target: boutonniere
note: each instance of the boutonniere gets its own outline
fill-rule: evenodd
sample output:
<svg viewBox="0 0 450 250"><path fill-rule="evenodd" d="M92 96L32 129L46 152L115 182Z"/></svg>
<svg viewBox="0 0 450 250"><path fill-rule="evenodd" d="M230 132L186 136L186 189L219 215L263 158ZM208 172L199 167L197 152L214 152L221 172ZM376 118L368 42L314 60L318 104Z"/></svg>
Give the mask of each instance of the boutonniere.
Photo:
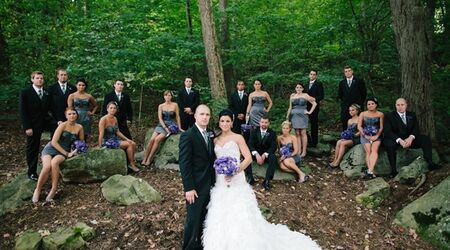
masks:
<svg viewBox="0 0 450 250"><path fill-rule="evenodd" d="M412 120L412 116L407 115L406 118L408 120Z"/></svg>
<svg viewBox="0 0 450 250"><path fill-rule="evenodd" d="M214 138L215 136L213 132L212 131L208 131L207 134L208 137L210 138Z"/></svg>
<svg viewBox="0 0 450 250"><path fill-rule="evenodd" d="M43 90L43 95L47 96L48 95L50 94L45 90Z"/></svg>
<svg viewBox="0 0 450 250"><path fill-rule="evenodd" d="M245 92L244 91L243 96L247 96L248 94Z"/></svg>

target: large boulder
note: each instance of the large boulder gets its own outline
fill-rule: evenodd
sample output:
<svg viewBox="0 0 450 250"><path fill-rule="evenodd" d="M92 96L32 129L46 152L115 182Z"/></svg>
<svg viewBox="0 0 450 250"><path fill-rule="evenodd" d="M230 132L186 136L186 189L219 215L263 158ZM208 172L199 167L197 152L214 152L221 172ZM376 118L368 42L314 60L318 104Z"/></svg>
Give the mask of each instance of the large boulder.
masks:
<svg viewBox="0 0 450 250"><path fill-rule="evenodd" d="M40 249L42 241L42 237L40 233L33 231L30 230L23 233L16 239L14 249L17 250L36 250Z"/></svg>
<svg viewBox="0 0 450 250"><path fill-rule="evenodd" d="M397 213L393 222L405 228L409 228L413 229L424 239L432 243L437 249L450 249L450 177L447 177L445 180L425 194L408 205Z"/></svg>
<svg viewBox="0 0 450 250"><path fill-rule="evenodd" d="M139 202L144 202L161 201L161 195L152 187L144 180L140 179L130 176L114 175L109 178L101 184L103 196L109 201L116 204L121 205L128 205Z"/></svg>
<svg viewBox="0 0 450 250"><path fill-rule="evenodd" d="M253 174L259 177L263 178L265 177L268 165L267 163L260 165L257 164L256 161L253 161L252 166L252 170ZM289 173L281 171L278 167L275 171L274 178L272 179L277 180L295 180L297 174L293 173ZM312 171L309 166L303 164L300 168L305 174L310 174Z"/></svg>
<svg viewBox="0 0 450 250"><path fill-rule="evenodd" d="M127 164L125 151L121 149L98 148L90 150L86 153L66 160L61 164L61 171L63 182L80 183L84 183L102 181L115 174L126 175L127 173Z"/></svg>
<svg viewBox="0 0 450 250"><path fill-rule="evenodd" d="M74 227L62 228L51 234L43 238L43 242L42 244L44 249L54 250L59 249L87 249L87 240L90 240L95 237L95 230L84 223L77 223Z"/></svg>
<svg viewBox="0 0 450 250"><path fill-rule="evenodd" d="M390 194L390 187L388 183L381 178L380 177L367 181L365 184L368 190L365 192L356 196L356 201L364 206L368 208L374 208L379 206Z"/></svg>
<svg viewBox="0 0 450 250"><path fill-rule="evenodd" d="M328 155L331 153L331 147L329 144L325 144L319 143L315 146L317 147L307 147L307 154L313 156L319 157L323 156Z"/></svg>
<svg viewBox="0 0 450 250"><path fill-rule="evenodd" d="M420 156L417 158L412 162L408 165L400 169L399 173L395 177L395 181L397 181L402 184L414 184L419 176L428 171L427 167L428 163L424 160L422 156Z"/></svg>
<svg viewBox="0 0 450 250"><path fill-rule="evenodd" d="M340 164L340 168L342 169L344 173L347 177L352 178L359 177L364 169L366 169L365 156L364 146L360 144L353 147L344 155L343 159ZM422 156L422 149L397 149L397 171L400 171L401 168L408 165L416 159L417 157ZM379 150L379 157L375 166L374 173L381 176L389 175L391 171L387 155L382 146ZM439 158L436 152L433 149L433 162L439 162Z"/></svg>
<svg viewBox="0 0 450 250"><path fill-rule="evenodd" d="M30 181L25 173L22 173L17 176L10 182L5 184L0 187L0 216L21 206L25 203L30 201L31 197L32 197L33 191L36 185L36 181Z"/></svg>
<svg viewBox="0 0 450 250"><path fill-rule="evenodd" d="M340 138L340 133L338 132L331 132L331 131L326 134L321 135L320 141L324 143L331 144L335 145L335 144Z"/></svg>

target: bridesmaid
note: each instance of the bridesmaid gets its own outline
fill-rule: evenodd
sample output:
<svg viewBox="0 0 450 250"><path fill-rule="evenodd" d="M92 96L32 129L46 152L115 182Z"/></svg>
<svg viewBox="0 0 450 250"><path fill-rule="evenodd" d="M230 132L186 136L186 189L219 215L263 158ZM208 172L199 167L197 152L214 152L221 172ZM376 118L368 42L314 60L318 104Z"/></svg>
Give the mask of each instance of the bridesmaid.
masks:
<svg viewBox="0 0 450 250"><path fill-rule="evenodd" d="M384 118L384 114L377 110L378 102L375 98L369 98L366 100L367 110L361 113L358 119L358 130L360 134L360 138L361 144L363 144L366 156L365 158L368 169L366 173L366 177L371 178L375 178L374 171L373 173L378 157L378 152L381 142L381 135L383 130ZM369 133L364 133L365 128L367 130L368 126L373 126L376 130L373 135Z"/></svg>
<svg viewBox="0 0 450 250"><path fill-rule="evenodd" d="M42 151L42 169L38 179L38 181L32 197L32 203L38 203L42 188L51 173L51 189L46 198L46 201L52 201L56 193L59 179L60 169L60 165L66 158L70 158L76 155L76 151L71 151L71 146L74 141L78 139L80 140L84 140L84 134L83 127L79 124L76 123L78 115L76 110L72 107L68 107L65 112L65 114L67 121L61 123L57 128L50 142L49 141Z"/></svg>
<svg viewBox="0 0 450 250"><path fill-rule="evenodd" d="M249 100L247 108L247 113L248 123L254 127L258 127L260 122L261 117L267 114L270 110L273 104L270 95L265 91L261 90L262 85L260 80L255 80L254 85L254 90L249 96ZM268 105L266 109L266 100Z"/></svg>
<svg viewBox="0 0 450 250"><path fill-rule="evenodd" d="M103 145L108 139L112 138L118 140L118 137L122 139L119 146L122 149L126 151L127 157L130 164L129 168L134 172L138 172L141 170L136 167L135 159L134 157L136 149L136 145L135 142L131 140L121 133L118 127L118 122L115 116L118 110L118 104L113 101L107 104L106 108L108 113L100 119L99 124L99 131L98 144L99 146Z"/></svg>
<svg viewBox="0 0 450 250"><path fill-rule="evenodd" d="M158 148L161 141L163 141L167 136L171 134L168 125L176 125L181 132L185 132L181 128L180 122L179 109L178 104L172 101L173 96L171 91L167 90L164 93L164 100L166 101L158 106L158 115L159 123L156 127L145 150L144 157L140 165L149 166L152 161L152 159Z"/></svg>
<svg viewBox="0 0 450 250"><path fill-rule="evenodd" d="M86 92L88 85L84 78L78 78L76 84L77 91L69 95L68 100L68 107L73 107L78 111L78 116L77 123L82 124L86 138L91 134L91 116L96 112L98 107L95 98L91 95Z"/></svg>
<svg viewBox="0 0 450 250"><path fill-rule="evenodd" d="M308 115L313 112L317 105L315 98L310 96L306 93L302 92L305 90L303 83L298 83L295 88L295 93L291 94L289 103L289 107L287 111L286 120L290 120L292 122L292 126L295 130L297 139L297 143L301 152L301 157L306 157L307 141L307 135L306 131L308 127L309 120ZM312 104L311 108L308 112L307 107L308 102Z"/></svg>
<svg viewBox="0 0 450 250"><path fill-rule="evenodd" d="M328 165L329 167L334 168L338 167L341 161L347 147L352 147L350 146L356 145L360 143L360 139L359 136L360 134L357 128L358 120L361 109L359 105L357 104L352 104L349 108L349 113L351 117L348 121L348 123L347 130L352 132L353 134L353 138L349 139L341 138L343 139L338 140L336 144L334 157L332 162Z"/></svg>
<svg viewBox="0 0 450 250"><path fill-rule="evenodd" d="M283 147L288 147L290 152L291 152L291 156L285 157L280 152L280 169L286 172L293 173L294 172L298 174L297 181L300 183L307 181L309 177L304 174L299 168L296 164L299 164L301 160L301 156L299 154L299 149L297 144L297 140L295 135L290 134L292 127L290 121L284 121L281 126L282 126L282 134L277 137L277 141L279 149Z"/></svg>

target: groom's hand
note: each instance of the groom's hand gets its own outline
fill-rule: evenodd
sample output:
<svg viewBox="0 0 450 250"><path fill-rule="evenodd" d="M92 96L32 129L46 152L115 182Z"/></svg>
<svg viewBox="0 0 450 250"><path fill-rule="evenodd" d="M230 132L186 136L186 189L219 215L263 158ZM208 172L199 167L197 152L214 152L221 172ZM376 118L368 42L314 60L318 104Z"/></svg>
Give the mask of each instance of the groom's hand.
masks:
<svg viewBox="0 0 450 250"><path fill-rule="evenodd" d="M195 198L198 198L198 196L195 190L192 190L185 193L185 195L186 200L189 204L193 204L195 202Z"/></svg>

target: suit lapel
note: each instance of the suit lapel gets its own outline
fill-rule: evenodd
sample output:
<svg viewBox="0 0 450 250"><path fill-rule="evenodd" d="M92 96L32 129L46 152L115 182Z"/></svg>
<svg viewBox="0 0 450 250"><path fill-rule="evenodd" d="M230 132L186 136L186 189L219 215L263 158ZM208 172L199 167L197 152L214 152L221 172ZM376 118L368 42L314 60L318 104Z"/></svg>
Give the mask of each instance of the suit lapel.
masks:
<svg viewBox="0 0 450 250"><path fill-rule="evenodd" d="M194 132L194 136L198 136L196 137L199 138L199 141L200 139L204 148L207 152L210 152L210 150L209 150L202 134L199 130L195 124L193 126Z"/></svg>

